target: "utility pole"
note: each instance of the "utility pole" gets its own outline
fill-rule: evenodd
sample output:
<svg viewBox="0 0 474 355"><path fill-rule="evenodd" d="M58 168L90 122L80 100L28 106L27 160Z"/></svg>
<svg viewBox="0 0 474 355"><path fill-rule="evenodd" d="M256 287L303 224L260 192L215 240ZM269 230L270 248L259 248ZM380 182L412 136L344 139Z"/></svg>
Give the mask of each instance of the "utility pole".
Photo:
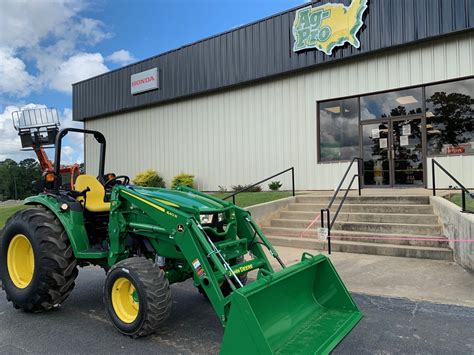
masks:
<svg viewBox="0 0 474 355"><path fill-rule="evenodd" d="M14 188L14 192L15 200L18 200L17 187L15 176L13 176Z"/></svg>

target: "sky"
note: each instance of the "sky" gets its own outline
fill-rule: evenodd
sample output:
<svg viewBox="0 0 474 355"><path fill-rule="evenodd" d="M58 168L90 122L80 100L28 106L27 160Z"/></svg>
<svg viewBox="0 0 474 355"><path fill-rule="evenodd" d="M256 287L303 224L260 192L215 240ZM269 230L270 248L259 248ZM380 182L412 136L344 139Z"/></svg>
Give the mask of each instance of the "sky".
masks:
<svg viewBox="0 0 474 355"><path fill-rule="evenodd" d="M246 24L305 3L307 0L115 0L0 0L0 161L9 158L18 161L35 155L30 151L21 151L20 141L12 123L12 112L24 109L51 107L57 109L62 127L81 127L81 123L72 120L72 83L77 82L184 45ZM65 164L83 162L83 141L80 135L68 135L63 147L62 155Z"/></svg>

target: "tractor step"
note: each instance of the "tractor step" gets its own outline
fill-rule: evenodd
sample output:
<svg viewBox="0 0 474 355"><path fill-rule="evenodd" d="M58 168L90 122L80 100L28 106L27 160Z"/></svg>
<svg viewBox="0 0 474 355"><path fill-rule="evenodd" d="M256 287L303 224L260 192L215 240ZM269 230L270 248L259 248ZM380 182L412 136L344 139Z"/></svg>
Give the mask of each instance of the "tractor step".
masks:
<svg viewBox="0 0 474 355"><path fill-rule="evenodd" d="M109 249L104 249L102 246L96 245L94 246L93 246L88 249L81 251L78 253L78 257L81 258L94 259L107 258L109 254Z"/></svg>

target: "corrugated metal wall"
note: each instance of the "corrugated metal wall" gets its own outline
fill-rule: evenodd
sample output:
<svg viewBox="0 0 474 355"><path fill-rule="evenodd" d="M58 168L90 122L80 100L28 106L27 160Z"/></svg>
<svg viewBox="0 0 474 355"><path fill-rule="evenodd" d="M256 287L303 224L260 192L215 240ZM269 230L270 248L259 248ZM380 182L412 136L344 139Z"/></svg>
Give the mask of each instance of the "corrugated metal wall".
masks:
<svg viewBox="0 0 474 355"><path fill-rule="evenodd" d="M474 33L470 33L345 62L251 86L237 88L191 99L93 120L86 121L86 128L102 131L108 139L108 154L106 170L133 176L138 172L150 168L156 169L169 181L176 173L185 172L196 174L199 188L206 190L216 190L219 184L228 187L234 184L250 183L291 166L296 168L297 189L333 189L347 167L347 163L333 164L316 164L316 101L450 79L474 74ZM474 156L440 158L439 161L469 185L474 185ZM97 147L88 141L86 145L86 160L88 172L94 173L98 154ZM280 178L289 189L289 179ZM447 182L439 178L440 183Z"/></svg>
<svg viewBox="0 0 474 355"><path fill-rule="evenodd" d="M183 47L79 83L73 86L73 115L75 120L81 120L123 110L128 110L141 106L154 104L265 78L357 56L388 48L474 28L474 0L370 0L359 35L361 47L357 49L348 44L335 49L333 55L329 56L318 50L308 50L294 53L292 49L294 41L291 31L295 15L295 10L290 10L237 29ZM160 69L160 89L136 95L130 95L130 75L155 67ZM324 0L317 3L338 2L347 5L351 4L351 0Z"/></svg>

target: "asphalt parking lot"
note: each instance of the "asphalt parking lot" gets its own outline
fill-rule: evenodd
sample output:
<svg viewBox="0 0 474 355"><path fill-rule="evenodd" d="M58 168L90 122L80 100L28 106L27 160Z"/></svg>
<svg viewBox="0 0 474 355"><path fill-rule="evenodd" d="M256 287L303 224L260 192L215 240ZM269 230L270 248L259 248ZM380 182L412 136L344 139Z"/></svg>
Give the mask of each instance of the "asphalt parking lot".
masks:
<svg viewBox="0 0 474 355"><path fill-rule="evenodd" d="M4 291L0 291L0 354L21 354L25 353L42 354L121 354L140 353L181 354L198 353L207 354L218 353L223 332L219 322L209 304L194 288L189 282L172 286L174 302L171 317L158 333L145 339L133 340L119 334L107 320L102 303L102 286L105 276L102 270L94 268L81 269L74 292L59 310L41 314L26 314L15 310L6 300ZM423 354L474 354L474 308L413 301L406 299L392 298L355 294L354 297L365 316L355 329L334 350L333 354L388 354L392 353Z"/></svg>

